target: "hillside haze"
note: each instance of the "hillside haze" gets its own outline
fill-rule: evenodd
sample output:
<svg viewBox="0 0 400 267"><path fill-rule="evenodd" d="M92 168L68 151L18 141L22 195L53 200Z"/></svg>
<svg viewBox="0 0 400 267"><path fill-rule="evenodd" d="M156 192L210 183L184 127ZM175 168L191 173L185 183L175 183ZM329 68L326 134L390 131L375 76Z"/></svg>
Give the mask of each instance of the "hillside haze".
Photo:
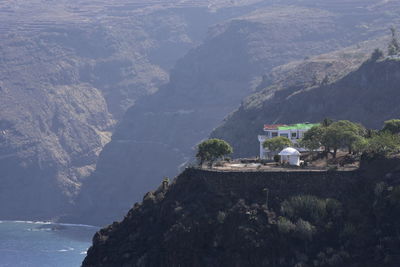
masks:
<svg viewBox="0 0 400 267"><path fill-rule="evenodd" d="M116 0L70 1L31 0L27 1L1 1L0 6L0 144L0 219L64 219L70 221L98 224L105 224L121 217L144 193L160 183L164 176L172 177L177 174L180 168L192 160L195 145L208 136L213 129L219 126L225 117L238 107L244 98L282 78L285 72L275 72L276 77L267 76L274 68L298 60L333 51L386 35L389 27L399 23L400 5L397 1L350 0L304 1L285 0L141 1ZM354 59L343 63L339 62L334 66L347 66L342 70L350 70L362 62ZM360 60L375 47L369 46L360 50ZM113 211L105 215L104 208Z"/></svg>
<svg viewBox="0 0 400 267"><path fill-rule="evenodd" d="M275 5L269 2L267 6L259 6L255 10L210 27L209 32L203 43L188 52L171 70L169 82L161 87L157 93L139 100L136 105L129 109L115 131L110 143L106 145L99 158L96 170L87 180L77 201L78 216L67 218L70 220L104 224L122 216L134 202L139 200L144 193L160 183L165 176L172 177L178 173L179 168L192 161L195 145L208 136L211 131L220 124L223 119L241 103L242 99L257 90L260 83L269 83L262 80L262 76L278 66L296 60L301 60L307 57L340 49L344 47L386 35L390 25L397 22L399 16L391 11L399 10L400 5L395 2L383 2L378 5L374 2L358 1L324 1L315 6L312 1L297 2L287 1ZM337 64L348 65L342 70L352 70L375 48L374 44L366 49L360 49L358 55L359 59Z"/></svg>
<svg viewBox="0 0 400 267"><path fill-rule="evenodd" d="M258 1L239 2L235 4L216 1L211 4L207 1L186 2L182 1L49 1L33 0L29 1L1 1L0 7L0 178L2 182L0 212L1 219L46 219L55 218L65 212L80 190L82 180L94 171L97 158L104 145L109 142L115 126L127 109L143 96L156 92L160 86L169 81L169 69L191 48L196 46L205 36L210 24L243 13L242 7ZM229 11L219 11L221 7L227 7Z"/></svg>
<svg viewBox="0 0 400 267"><path fill-rule="evenodd" d="M294 123L300 121L318 122L326 118L331 118L337 120L349 120L361 123L372 129L381 129L383 121L395 118L400 116L400 111L395 103L399 100L399 77L400 66L398 60L387 59L377 62L367 61L358 69L339 79L324 85L317 85L305 84L294 87L287 86L278 91L273 91L274 87L269 87L256 94L249 97L244 101L240 108L228 117L221 126L213 131L212 136L225 139L234 144L236 156L244 157L257 155L259 142L257 138L257 134L262 134L262 124L267 123Z"/></svg>

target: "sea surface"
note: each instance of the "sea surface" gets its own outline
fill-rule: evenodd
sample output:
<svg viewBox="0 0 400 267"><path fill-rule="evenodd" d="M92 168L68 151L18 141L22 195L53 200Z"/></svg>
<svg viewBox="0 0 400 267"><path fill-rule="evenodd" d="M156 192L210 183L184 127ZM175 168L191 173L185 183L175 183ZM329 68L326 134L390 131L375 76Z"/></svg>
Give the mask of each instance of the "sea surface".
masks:
<svg viewBox="0 0 400 267"><path fill-rule="evenodd" d="M0 221L0 267L8 266L13 267L76 267L80 266L86 254L87 249L90 247L92 238L98 228L93 226L66 224L58 224L42 222Z"/></svg>

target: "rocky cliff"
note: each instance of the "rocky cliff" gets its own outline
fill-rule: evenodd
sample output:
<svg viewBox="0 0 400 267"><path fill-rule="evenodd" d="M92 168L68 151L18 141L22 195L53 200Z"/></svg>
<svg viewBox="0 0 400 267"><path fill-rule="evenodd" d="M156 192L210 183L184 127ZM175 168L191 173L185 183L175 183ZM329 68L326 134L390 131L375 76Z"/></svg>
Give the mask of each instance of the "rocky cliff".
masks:
<svg viewBox="0 0 400 267"><path fill-rule="evenodd" d="M167 83L169 77L168 71L177 60L204 38L209 25L248 12L246 0L234 5L223 1L215 1L226 9L216 6L212 11L208 7L208 0L184 3L180 1L112 1L54 1L34 0L30 1L1 1L0 6L0 179L0 219L49 219L63 214L79 192L82 181L94 170L97 158L104 145L109 142L116 123L120 120L127 109L143 96L156 92L161 84ZM259 1L249 1L250 6Z"/></svg>
<svg viewBox="0 0 400 267"><path fill-rule="evenodd" d="M48 219L63 214L81 189L82 181L88 180L88 185L77 204L94 212L93 203L108 203L115 206L115 217L124 213L130 203L159 180L162 173L175 174L178 166L192 156L191 147L204 137L255 88L261 79L260 75L283 63L339 48L381 35L391 24L396 23L399 6L394 2L328 0L313 7L313 1L272 0L159 1L127 0L105 1L68 0L52 1L45 0L17 1L6 0L0 3L0 167L1 191L0 216L4 219ZM115 126L123 117L112 144L105 149L96 172L91 178L87 179L93 172L100 152L109 141ZM142 101L124 116L125 112L139 100L158 91L164 91ZM152 157L160 164L158 173L154 173ZM98 201L98 196L104 197L108 201ZM100 223L95 215L91 221ZM130 176L133 171L137 174L134 179ZM113 184L119 184L120 188L113 188Z"/></svg>
<svg viewBox="0 0 400 267"><path fill-rule="evenodd" d="M327 117L335 119L346 119L359 122L368 127L380 129L383 121L400 116L400 110L396 104L400 96L398 92L400 81L400 60L383 59L376 62L369 60L357 69L343 77L325 84L315 83L311 78L309 83L294 86L282 86L278 92L273 87L268 87L245 100L238 110L229 116L220 127L213 132L211 136L222 138L228 141L233 145L238 156L255 156L258 152L258 144L257 135L262 133L262 125L266 123L292 123L301 121L318 122Z"/></svg>
<svg viewBox="0 0 400 267"><path fill-rule="evenodd" d="M262 76L281 64L330 51L384 34L380 28L393 18L387 17L381 12L386 8L370 6L368 2L352 1L346 3L330 1L325 2L317 8L311 7L309 1L260 7L253 11L212 27L204 43L188 52L171 71L169 82L155 94L140 101L126 113L116 130L111 142L105 147L100 156L96 170L87 181L77 202L79 213L72 220L83 220L87 223L106 223L121 216L128 210L129 206L165 176L174 176L178 172L178 168L192 159L194 146L208 135L233 110L239 105L243 98L257 90L257 86L262 80ZM345 60L344 64L338 62L335 69L352 64L352 60ZM330 62L320 63L320 69ZM345 67L340 71L352 69ZM303 73L307 73L307 69L303 68ZM104 209L111 210L104 214ZM362 26L368 22L369 27ZM390 7L396 9L396 5ZM333 69L328 67L326 71Z"/></svg>
<svg viewBox="0 0 400 267"><path fill-rule="evenodd" d="M217 172L193 169L187 169L170 185L160 186L157 190L146 194L142 203L134 205L122 222L116 222L95 234L92 245L82 266L209 266L372 266L396 266L399 259L399 240L396 233L399 229L400 189L400 158L384 158L364 157L360 170L351 172Z"/></svg>

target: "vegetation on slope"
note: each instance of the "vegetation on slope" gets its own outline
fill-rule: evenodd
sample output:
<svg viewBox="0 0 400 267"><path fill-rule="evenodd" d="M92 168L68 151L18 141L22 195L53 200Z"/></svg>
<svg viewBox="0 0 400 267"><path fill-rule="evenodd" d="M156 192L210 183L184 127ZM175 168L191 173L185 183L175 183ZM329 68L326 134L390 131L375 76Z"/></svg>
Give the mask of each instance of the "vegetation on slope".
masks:
<svg viewBox="0 0 400 267"><path fill-rule="evenodd" d="M156 191L147 193L141 204L136 204L121 222L117 222L99 231L95 236L92 245L82 266L172 266L242 266L310 266L397 266L400 241L397 234L400 229L399 219L400 205L400 159L364 156L360 171L352 172L267 173L259 172L223 173L188 169L169 187L162 186Z"/></svg>

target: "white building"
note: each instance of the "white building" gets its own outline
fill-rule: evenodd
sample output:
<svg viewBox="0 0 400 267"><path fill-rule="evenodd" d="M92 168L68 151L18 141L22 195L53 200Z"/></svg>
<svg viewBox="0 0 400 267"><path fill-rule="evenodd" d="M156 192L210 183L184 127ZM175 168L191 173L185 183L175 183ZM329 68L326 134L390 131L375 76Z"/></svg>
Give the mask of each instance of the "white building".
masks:
<svg viewBox="0 0 400 267"><path fill-rule="evenodd" d="M279 154L281 163L289 163L289 165L296 166L300 166L300 157L301 155L299 151L294 148L290 147L283 149Z"/></svg>
<svg viewBox="0 0 400 267"><path fill-rule="evenodd" d="M299 124L285 125L287 124L264 125L264 129L265 135L258 135L258 139L260 143L260 158L262 159L271 158L272 156L277 154L277 151L269 151L263 147L263 143L267 140L279 136L286 137L291 140L291 141L295 147L304 135L304 133L313 127L321 124L303 123L297 123ZM297 148L300 152L307 151L305 148Z"/></svg>

